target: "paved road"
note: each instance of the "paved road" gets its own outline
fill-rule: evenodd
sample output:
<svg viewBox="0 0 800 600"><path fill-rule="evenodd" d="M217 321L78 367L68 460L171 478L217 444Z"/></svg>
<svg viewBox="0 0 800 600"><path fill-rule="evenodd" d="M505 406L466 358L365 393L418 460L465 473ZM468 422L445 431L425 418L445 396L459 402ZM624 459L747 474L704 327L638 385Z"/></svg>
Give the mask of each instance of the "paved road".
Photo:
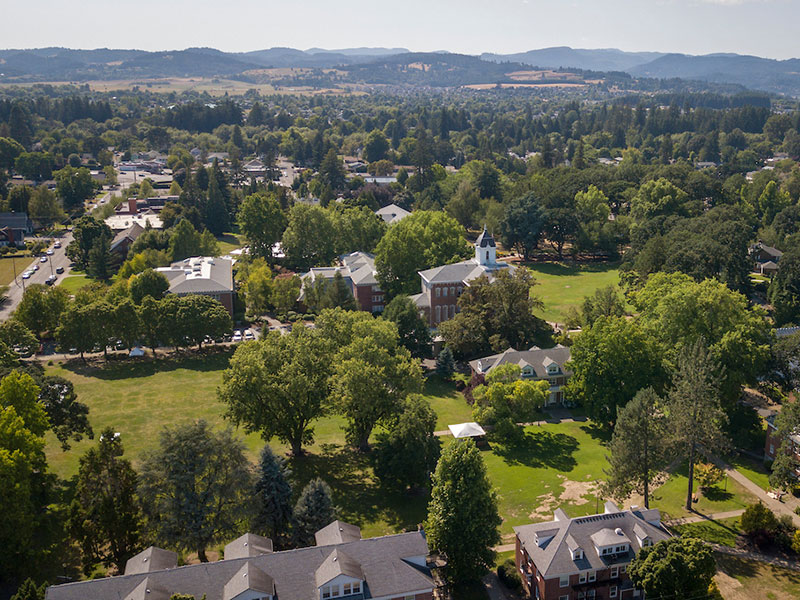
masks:
<svg viewBox="0 0 800 600"><path fill-rule="evenodd" d="M70 273L70 263L65 254L66 247L72 240L72 232L67 232L57 240L61 241L62 247L54 250L54 254L48 257L47 263L41 263L37 256L30 265L38 265L39 269L27 280L22 280L22 274L29 265L27 259L16 259L17 269L17 278L10 283L7 298L0 306L0 320L6 320L16 308L20 301L26 287L34 283L43 284L51 274L56 275L58 283ZM64 267L64 273L60 275L54 273L59 266Z"/></svg>

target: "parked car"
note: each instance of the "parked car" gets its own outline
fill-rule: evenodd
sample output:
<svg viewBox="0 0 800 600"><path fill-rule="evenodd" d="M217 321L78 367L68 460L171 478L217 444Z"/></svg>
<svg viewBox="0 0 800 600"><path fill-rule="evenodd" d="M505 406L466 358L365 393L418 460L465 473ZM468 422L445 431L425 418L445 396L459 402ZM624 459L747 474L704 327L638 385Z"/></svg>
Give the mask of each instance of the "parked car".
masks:
<svg viewBox="0 0 800 600"><path fill-rule="evenodd" d="M38 264L34 264L32 267L33 272L34 271L38 271L39 270L39 266Z"/></svg>
<svg viewBox="0 0 800 600"><path fill-rule="evenodd" d="M22 278L27 280L28 279L30 278L32 273L28 271L27 271L22 274Z"/></svg>
<svg viewBox="0 0 800 600"><path fill-rule="evenodd" d="M47 249L46 253L48 256L52 256L54 254L54 250L52 249Z"/></svg>
<svg viewBox="0 0 800 600"><path fill-rule="evenodd" d="M48 260L47 256L43 256L40 258L40 262L42 263L46 263Z"/></svg>
<svg viewBox="0 0 800 600"><path fill-rule="evenodd" d="M54 248L58 249L59 248L62 246L60 241L56 241L54 244Z"/></svg>
<svg viewBox="0 0 800 600"><path fill-rule="evenodd" d="M46 281L45 280L46 285L51 286L55 284L57 278L53 275L52 275L48 277Z"/></svg>
<svg viewBox="0 0 800 600"><path fill-rule="evenodd" d="M249 329L245 331L244 336L244 340L250 341L251 340L255 340L255 336L253 331Z"/></svg>
<svg viewBox="0 0 800 600"><path fill-rule="evenodd" d="M243 337L241 331L237 330L233 334L232 338L232 342L237 343L242 341Z"/></svg>
<svg viewBox="0 0 800 600"><path fill-rule="evenodd" d="M64 267L60 266L56 268L56 273L60 274L64 273Z"/></svg>

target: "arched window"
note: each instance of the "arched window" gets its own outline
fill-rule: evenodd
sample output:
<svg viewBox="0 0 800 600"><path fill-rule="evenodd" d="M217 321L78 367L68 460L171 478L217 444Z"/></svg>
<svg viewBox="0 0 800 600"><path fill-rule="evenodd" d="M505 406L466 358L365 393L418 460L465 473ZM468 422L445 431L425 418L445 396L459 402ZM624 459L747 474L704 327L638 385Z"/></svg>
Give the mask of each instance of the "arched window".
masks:
<svg viewBox="0 0 800 600"><path fill-rule="evenodd" d="M487 249L486 254L486 261L489 262L489 252Z"/></svg>
<svg viewBox="0 0 800 600"><path fill-rule="evenodd" d="M436 315L435 322L437 322L437 323L441 321L441 306L436 306L436 312L435 310Z"/></svg>

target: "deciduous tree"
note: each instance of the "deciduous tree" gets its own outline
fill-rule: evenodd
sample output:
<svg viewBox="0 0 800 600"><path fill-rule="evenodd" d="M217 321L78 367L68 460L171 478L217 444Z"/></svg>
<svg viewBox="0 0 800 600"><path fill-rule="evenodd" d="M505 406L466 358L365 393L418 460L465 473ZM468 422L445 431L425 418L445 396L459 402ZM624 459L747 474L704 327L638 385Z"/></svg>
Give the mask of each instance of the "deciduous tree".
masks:
<svg viewBox="0 0 800 600"><path fill-rule="evenodd" d="M684 537L673 537L646 548L642 548L628 567L628 574L635 587L644 590L646 597L687 598L701 598L706 597L716 571L716 565L712 549L700 539Z"/></svg>

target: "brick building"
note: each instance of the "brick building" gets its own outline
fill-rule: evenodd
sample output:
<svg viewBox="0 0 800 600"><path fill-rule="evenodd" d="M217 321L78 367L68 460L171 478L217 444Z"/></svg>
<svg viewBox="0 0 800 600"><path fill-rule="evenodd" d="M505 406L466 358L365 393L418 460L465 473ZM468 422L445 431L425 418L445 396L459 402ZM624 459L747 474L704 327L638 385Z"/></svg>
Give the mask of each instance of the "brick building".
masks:
<svg viewBox="0 0 800 600"><path fill-rule="evenodd" d="M627 567L641 548L650 546L670 536L661 524L659 511L654 509L645 510L634 507L628 510L621 510L612 502L606 502L604 513L571 519L561 508L555 511L553 521L515 527L516 541L516 565L521 575L525 592L530 597L539 600L625 600L642 597L640 590L635 589L627 575Z"/></svg>
<svg viewBox="0 0 800 600"><path fill-rule="evenodd" d="M458 309L457 304L458 298L472 280L485 276L492 280L496 272L506 269L513 270L514 267L504 262L498 262L496 258L496 246L493 236L484 229L475 244L475 257L466 261L438 267L419 272L422 292L411 297L422 313L427 319L431 327L435 328L442 322L454 317Z"/></svg>
<svg viewBox="0 0 800 600"><path fill-rule="evenodd" d="M183 296L194 294L207 295L219 301L233 317L235 287L233 280L233 260L217 257L193 257L173 263L167 267L162 267L155 269L164 275L170 284L167 293Z"/></svg>
<svg viewBox="0 0 800 600"><path fill-rule="evenodd" d="M302 303L305 297L305 289L307 285L313 285L321 280L327 286L333 279L336 273L340 274L351 291L360 310L375 313L382 313L386 304L385 295L377 281L373 255L365 252L354 252L340 257L341 265L330 267L316 267L301 275L302 287L298 300Z"/></svg>
<svg viewBox="0 0 800 600"><path fill-rule="evenodd" d="M775 414L766 419L767 425L767 433L765 445L765 460L774 461L781 445L782 441L777 434L777 428L775 424ZM794 461L797 466L795 470L795 477L800 478L800 431L791 435L791 447L790 451L793 455Z"/></svg>

